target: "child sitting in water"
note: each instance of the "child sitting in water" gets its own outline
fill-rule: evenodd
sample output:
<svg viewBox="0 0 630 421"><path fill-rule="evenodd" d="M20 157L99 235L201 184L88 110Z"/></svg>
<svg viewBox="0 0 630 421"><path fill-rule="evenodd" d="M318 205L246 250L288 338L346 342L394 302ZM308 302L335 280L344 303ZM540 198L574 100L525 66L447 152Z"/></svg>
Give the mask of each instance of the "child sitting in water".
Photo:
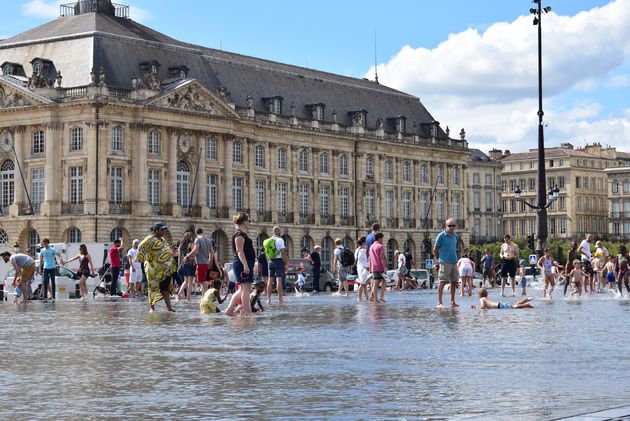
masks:
<svg viewBox="0 0 630 421"><path fill-rule="evenodd" d="M250 295L250 304L252 312L259 312L257 311L263 312L264 308L261 303L260 298L262 293L265 292L266 284L264 281L257 281L254 288ZM243 301L239 300L236 307L234 311L235 313L239 312L241 307L242 302Z"/></svg>
<svg viewBox="0 0 630 421"><path fill-rule="evenodd" d="M487 298L488 294L486 288L480 288L478 293L480 300L480 309L501 309L524 308L531 308L535 307L530 303L534 299L531 297L523 297L521 300L514 304L494 302Z"/></svg>
<svg viewBox="0 0 630 421"><path fill-rule="evenodd" d="M220 304L224 302L227 298L228 293L226 293L225 297L221 299L220 293L221 283L221 279L213 280L212 288L208 289L204 294L199 304L200 312L206 314L219 313L222 311L216 306L217 302Z"/></svg>
<svg viewBox="0 0 630 421"><path fill-rule="evenodd" d="M581 297L582 290L582 286L584 277L584 273L582 269L582 264L580 260L577 259L573 261L573 270L567 274L565 282L572 280L572 284L573 288L571 295L572 296L576 295Z"/></svg>

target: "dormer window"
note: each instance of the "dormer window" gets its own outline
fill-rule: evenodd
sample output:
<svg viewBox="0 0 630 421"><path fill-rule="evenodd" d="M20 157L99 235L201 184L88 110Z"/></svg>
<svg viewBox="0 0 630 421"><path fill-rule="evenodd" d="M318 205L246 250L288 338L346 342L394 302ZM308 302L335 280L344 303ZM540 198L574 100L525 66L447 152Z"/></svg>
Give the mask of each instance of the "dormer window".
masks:
<svg viewBox="0 0 630 421"><path fill-rule="evenodd" d="M18 71L21 67L20 65L15 63L14 63L7 62L3 63L1 67L2 71L2 74L6 76L11 75L18 75Z"/></svg>
<svg viewBox="0 0 630 421"><path fill-rule="evenodd" d="M282 102L283 98L279 96L273 96L275 97L270 97L264 98L268 112L271 114L281 115L281 110Z"/></svg>
<svg viewBox="0 0 630 421"><path fill-rule="evenodd" d="M321 121L325 120L324 119L324 111L325 105L320 103L316 104L311 104L310 107L312 120Z"/></svg>
<svg viewBox="0 0 630 421"><path fill-rule="evenodd" d="M159 62L158 62L154 60L154 61L140 63L140 67L144 75L147 76L153 74L157 74L160 66Z"/></svg>
<svg viewBox="0 0 630 421"><path fill-rule="evenodd" d="M396 118L396 131L399 133L405 133L406 123L406 118L402 116Z"/></svg>
<svg viewBox="0 0 630 421"><path fill-rule="evenodd" d="M187 67L182 65L182 66L169 67L168 72L169 70L169 78L173 78L186 79L190 70Z"/></svg>
<svg viewBox="0 0 630 421"><path fill-rule="evenodd" d="M351 112L353 125L358 126L365 127L366 123L367 111L363 110L356 110L358 111Z"/></svg>
<svg viewBox="0 0 630 421"><path fill-rule="evenodd" d="M44 78L48 76L50 68L52 67L52 63L50 60L35 58L31 62L33 72L33 76L40 78Z"/></svg>

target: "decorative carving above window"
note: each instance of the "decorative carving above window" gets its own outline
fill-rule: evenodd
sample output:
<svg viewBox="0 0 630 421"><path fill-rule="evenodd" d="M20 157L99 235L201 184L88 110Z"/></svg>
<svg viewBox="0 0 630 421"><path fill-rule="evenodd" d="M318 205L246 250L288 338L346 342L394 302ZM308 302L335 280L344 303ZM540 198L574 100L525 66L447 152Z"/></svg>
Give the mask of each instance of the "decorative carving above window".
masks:
<svg viewBox="0 0 630 421"><path fill-rule="evenodd" d="M314 104L310 104L308 107L310 108L312 120L321 121L325 120L324 119L324 115L325 105L321 103L318 103Z"/></svg>
<svg viewBox="0 0 630 421"><path fill-rule="evenodd" d="M53 87L56 77L56 73L53 62L47 59L35 58L31 61L32 69L32 75L29 79L28 84L29 88L38 88Z"/></svg>
<svg viewBox="0 0 630 421"><path fill-rule="evenodd" d="M169 70L169 78L184 79L188 77L189 70L186 66L182 65L181 66L169 67L168 72Z"/></svg>
<svg viewBox="0 0 630 421"><path fill-rule="evenodd" d="M144 76L144 78L141 84L141 87L152 90L159 90L162 84L158 76L158 73L160 65L157 61L151 61L149 62L144 62L140 63L140 67Z"/></svg>
<svg viewBox="0 0 630 421"><path fill-rule="evenodd" d="M263 100L269 113L273 114L280 115L282 110L282 104L283 98L279 96L274 96L272 97L267 97L263 98Z"/></svg>
<svg viewBox="0 0 630 421"><path fill-rule="evenodd" d="M363 109L351 112L350 113L352 117L352 122L354 126L358 126L365 127L366 125L367 111L366 111Z"/></svg>

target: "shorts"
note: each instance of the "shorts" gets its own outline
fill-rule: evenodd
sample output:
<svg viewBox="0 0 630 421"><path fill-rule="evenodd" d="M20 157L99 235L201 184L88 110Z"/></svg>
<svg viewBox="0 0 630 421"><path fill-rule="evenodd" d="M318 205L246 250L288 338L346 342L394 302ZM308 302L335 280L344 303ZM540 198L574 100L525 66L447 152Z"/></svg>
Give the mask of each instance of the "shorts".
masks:
<svg viewBox="0 0 630 421"><path fill-rule="evenodd" d="M440 262L439 265L438 278L440 282L449 282L454 283L458 282L459 278L459 272L455 263L444 263Z"/></svg>
<svg viewBox="0 0 630 421"><path fill-rule="evenodd" d="M523 276L520 280L520 287L522 288L526 288L527 284L527 279L524 277Z"/></svg>
<svg viewBox="0 0 630 421"><path fill-rule="evenodd" d="M247 274L244 273L244 268L240 260L241 259L235 259L232 264L232 269L234 273L237 285L238 284L253 283L253 274L254 262L248 262L249 269L249 273Z"/></svg>
<svg viewBox="0 0 630 421"><path fill-rule="evenodd" d="M509 260L503 259L502 261L501 272L502 276L506 277L510 277L514 278L516 276L517 264L516 260L512 259L513 260Z"/></svg>
<svg viewBox="0 0 630 421"><path fill-rule="evenodd" d="M142 273L140 267L139 267L137 268L136 268L135 272L130 269L129 274L129 280L130 284L141 283L142 281Z"/></svg>
<svg viewBox="0 0 630 421"><path fill-rule="evenodd" d="M403 277L408 274L408 270L407 268L403 266L397 270L397 275Z"/></svg>
<svg viewBox="0 0 630 421"><path fill-rule="evenodd" d="M616 281L615 276L613 272L608 272L607 275L607 281L610 283L615 283Z"/></svg>
<svg viewBox="0 0 630 421"><path fill-rule="evenodd" d="M196 267L196 275L197 281L201 284L202 282L206 282L207 280L208 273L210 269L210 264L197 264Z"/></svg>
<svg viewBox="0 0 630 421"><path fill-rule="evenodd" d="M586 260L582 260L583 271L588 275L594 275L594 271L590 261L585 259Z"/></svg>
<svg viewBox="0 0 630 421"><path fill-rule="evenodd" d="M376 281L383 280L384 280L384 277L383 272L379 271L374 271L376 272L372 272L372 279Z"/></svg>
<svg viewBox="0 0 630 421"><path fill-rule="evenodd" d="M341 282L345 282L347 281L347 277L349 272L349 268L348 267L340 266L338 269L338 273L339 281Z"/></svg>
<svg viewBox="0 0 630 421"><path fill-rule="evenodd" d="M21 282L32 280L35 272L35 266L34 264L23 267L21 270Z"/></svg>
<svg viewBox="0 0 630 421"><path fill-rule="evenodd" d="M282 278L284 284L286 275L284 267L283 259L273 259L268 262L269 270L269 276L275 278Z"/></svg>
<svg viewBox="0 0 630 421"><path fill-rule="evenodd" d="M472 267L469 265L462 265L459 270L459 273L460 277L471 277L474 275Z"/></svg>
<svg viewBox="0 0 630 421"><path fill-rule="evenodd" d="M269 276L269 272L268 268L264 268L260 270L260 276L264 278L265 278Z"/></svg>
<svg viewBox="0 0 630 421"><path fill-rule="evenodd" d="M493 268L485 268L483 274L484 277L488 277L491 278L495 276L495 274Z"/></svg>
<svg viewBox="0 0 630 421"><path fill-rule="evenodd" d="M189 265L183 264L180 268L178 272L181 277L187 277L185 276L191 277L196 276L196 266L194 265Z"/></svg>
<svg viewBox="0 0 630 421"><path fill-rule="evenodd" d="M511 309L513 308L511 304L507 303L498 303L498 309Z"/></svg>

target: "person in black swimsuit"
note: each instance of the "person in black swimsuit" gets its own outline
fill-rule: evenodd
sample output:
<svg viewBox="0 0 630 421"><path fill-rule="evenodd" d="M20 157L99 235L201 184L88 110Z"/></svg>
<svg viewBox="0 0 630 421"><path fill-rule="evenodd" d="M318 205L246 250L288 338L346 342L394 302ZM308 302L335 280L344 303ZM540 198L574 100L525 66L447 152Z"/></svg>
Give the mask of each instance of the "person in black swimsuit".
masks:
<svg viewBox="0 0 630 421"><path fill-rule="evenodd" d="M234 315L234 310L238 304L242 304L240 311L241 316L248 316L252 314L251 305L249 300L253 278L253 271L256 258L256 255L252 240L247 236L247 230L250 224L249 214L242 212L234 215L233 220L236 230L232 237L232 249L234 253L234 257L232 267L237 283L240 284L240 289L234 294L226 311L226 315Z"/></svg>

